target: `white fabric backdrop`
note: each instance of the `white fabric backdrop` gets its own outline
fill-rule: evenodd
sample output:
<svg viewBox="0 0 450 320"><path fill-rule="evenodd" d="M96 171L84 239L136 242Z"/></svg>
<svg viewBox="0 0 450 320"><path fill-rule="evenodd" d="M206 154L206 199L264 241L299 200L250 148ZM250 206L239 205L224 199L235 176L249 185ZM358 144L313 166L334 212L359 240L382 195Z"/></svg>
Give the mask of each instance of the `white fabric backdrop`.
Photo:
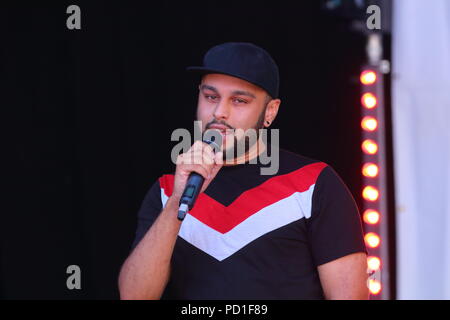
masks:
<svg viewBox="0 0 450 320"><path fill-rule="evenodd" d="M450 299L450 0L393 0L393 113L394 147L397 213L397 299Z"/></svg>

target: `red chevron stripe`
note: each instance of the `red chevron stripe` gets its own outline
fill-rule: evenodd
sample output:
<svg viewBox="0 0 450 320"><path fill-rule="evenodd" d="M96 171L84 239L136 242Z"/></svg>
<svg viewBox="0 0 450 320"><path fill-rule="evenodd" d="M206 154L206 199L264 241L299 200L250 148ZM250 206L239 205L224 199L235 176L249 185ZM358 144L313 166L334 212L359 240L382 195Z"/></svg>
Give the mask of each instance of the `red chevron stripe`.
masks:
<svg viewBox="0 0 450 320"><path fill-rule="evenodd" d="M188 213L193 216L218 232L225 233L229 231L253 214L270 205L297 192L303 192L309 189L316 181L320 173L328 164L321 162L317 162L303 167L287 174L273 177L256 187L243 192L235 201L228 206L223 205L204 193L200 194L193 209ZM172 194L174 179L174 175L165 174L159 180L160 186L168 198Z"/></svg>

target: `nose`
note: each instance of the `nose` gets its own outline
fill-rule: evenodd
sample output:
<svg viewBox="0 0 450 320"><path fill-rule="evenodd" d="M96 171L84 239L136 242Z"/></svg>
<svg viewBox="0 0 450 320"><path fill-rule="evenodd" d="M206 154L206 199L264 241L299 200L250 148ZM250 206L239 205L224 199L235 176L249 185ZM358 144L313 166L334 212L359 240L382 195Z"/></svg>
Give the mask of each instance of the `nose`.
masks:
<svg viewBox="0 0 450 320"><path fill-rule="evenodd" d="M213 114L216 119L219 120L223 119L224 120L228 118L230 110L229 111L229 106L225 100L226 99L221 99L217 104Z"/></svg>

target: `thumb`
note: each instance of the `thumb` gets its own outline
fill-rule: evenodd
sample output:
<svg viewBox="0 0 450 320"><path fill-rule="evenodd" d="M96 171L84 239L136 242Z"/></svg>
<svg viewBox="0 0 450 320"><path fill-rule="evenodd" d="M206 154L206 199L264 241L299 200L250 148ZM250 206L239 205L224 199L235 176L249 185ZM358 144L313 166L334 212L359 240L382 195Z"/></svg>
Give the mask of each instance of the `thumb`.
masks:
<svg viewBox="0 0 450 320"><path fill-rule="evenodd" d="M204 191L212 180L214 179L220 169L223 165L223 161L222 156L223 158L223 153L221 152L217 152L214 157L215 163L212 169L210 176L206 179L204 184L203 185L201 192L205 192Z"/></svg>
<svg viewBox="0 0 450 320"><path fill-rule="evenodd" d="M220 151L216 153L214 158L215 162L215 166L213 167L219 166L220 168L223 164L223 151Z"/></svg>
<svg viewBox="0 0 450 320"><path fill-rule="evenodd" d="M212 173L211 176L214 177L223 165L223 153L222 151L215 153L214 159L215 163L212 169Z"/></svg>

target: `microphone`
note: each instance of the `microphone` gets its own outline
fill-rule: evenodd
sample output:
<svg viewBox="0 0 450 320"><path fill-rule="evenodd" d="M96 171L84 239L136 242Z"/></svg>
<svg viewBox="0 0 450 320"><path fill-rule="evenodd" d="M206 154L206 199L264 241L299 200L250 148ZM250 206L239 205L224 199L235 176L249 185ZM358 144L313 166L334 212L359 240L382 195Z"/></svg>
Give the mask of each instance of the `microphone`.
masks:
<svg viewBox="0 0 450 320"><path fill-rule="evenodd" d="M188 211L192 209L204 183L204 177L196 172L192 172L189 176L184 190L179 203L179 209L177 217L179 221L183 221ZM206 132L202 141L212 146L214 152L218 152L220 150L222 143L222 136L217 130L211 130ZM208 138L209 134L212 136Z"/></svg>

